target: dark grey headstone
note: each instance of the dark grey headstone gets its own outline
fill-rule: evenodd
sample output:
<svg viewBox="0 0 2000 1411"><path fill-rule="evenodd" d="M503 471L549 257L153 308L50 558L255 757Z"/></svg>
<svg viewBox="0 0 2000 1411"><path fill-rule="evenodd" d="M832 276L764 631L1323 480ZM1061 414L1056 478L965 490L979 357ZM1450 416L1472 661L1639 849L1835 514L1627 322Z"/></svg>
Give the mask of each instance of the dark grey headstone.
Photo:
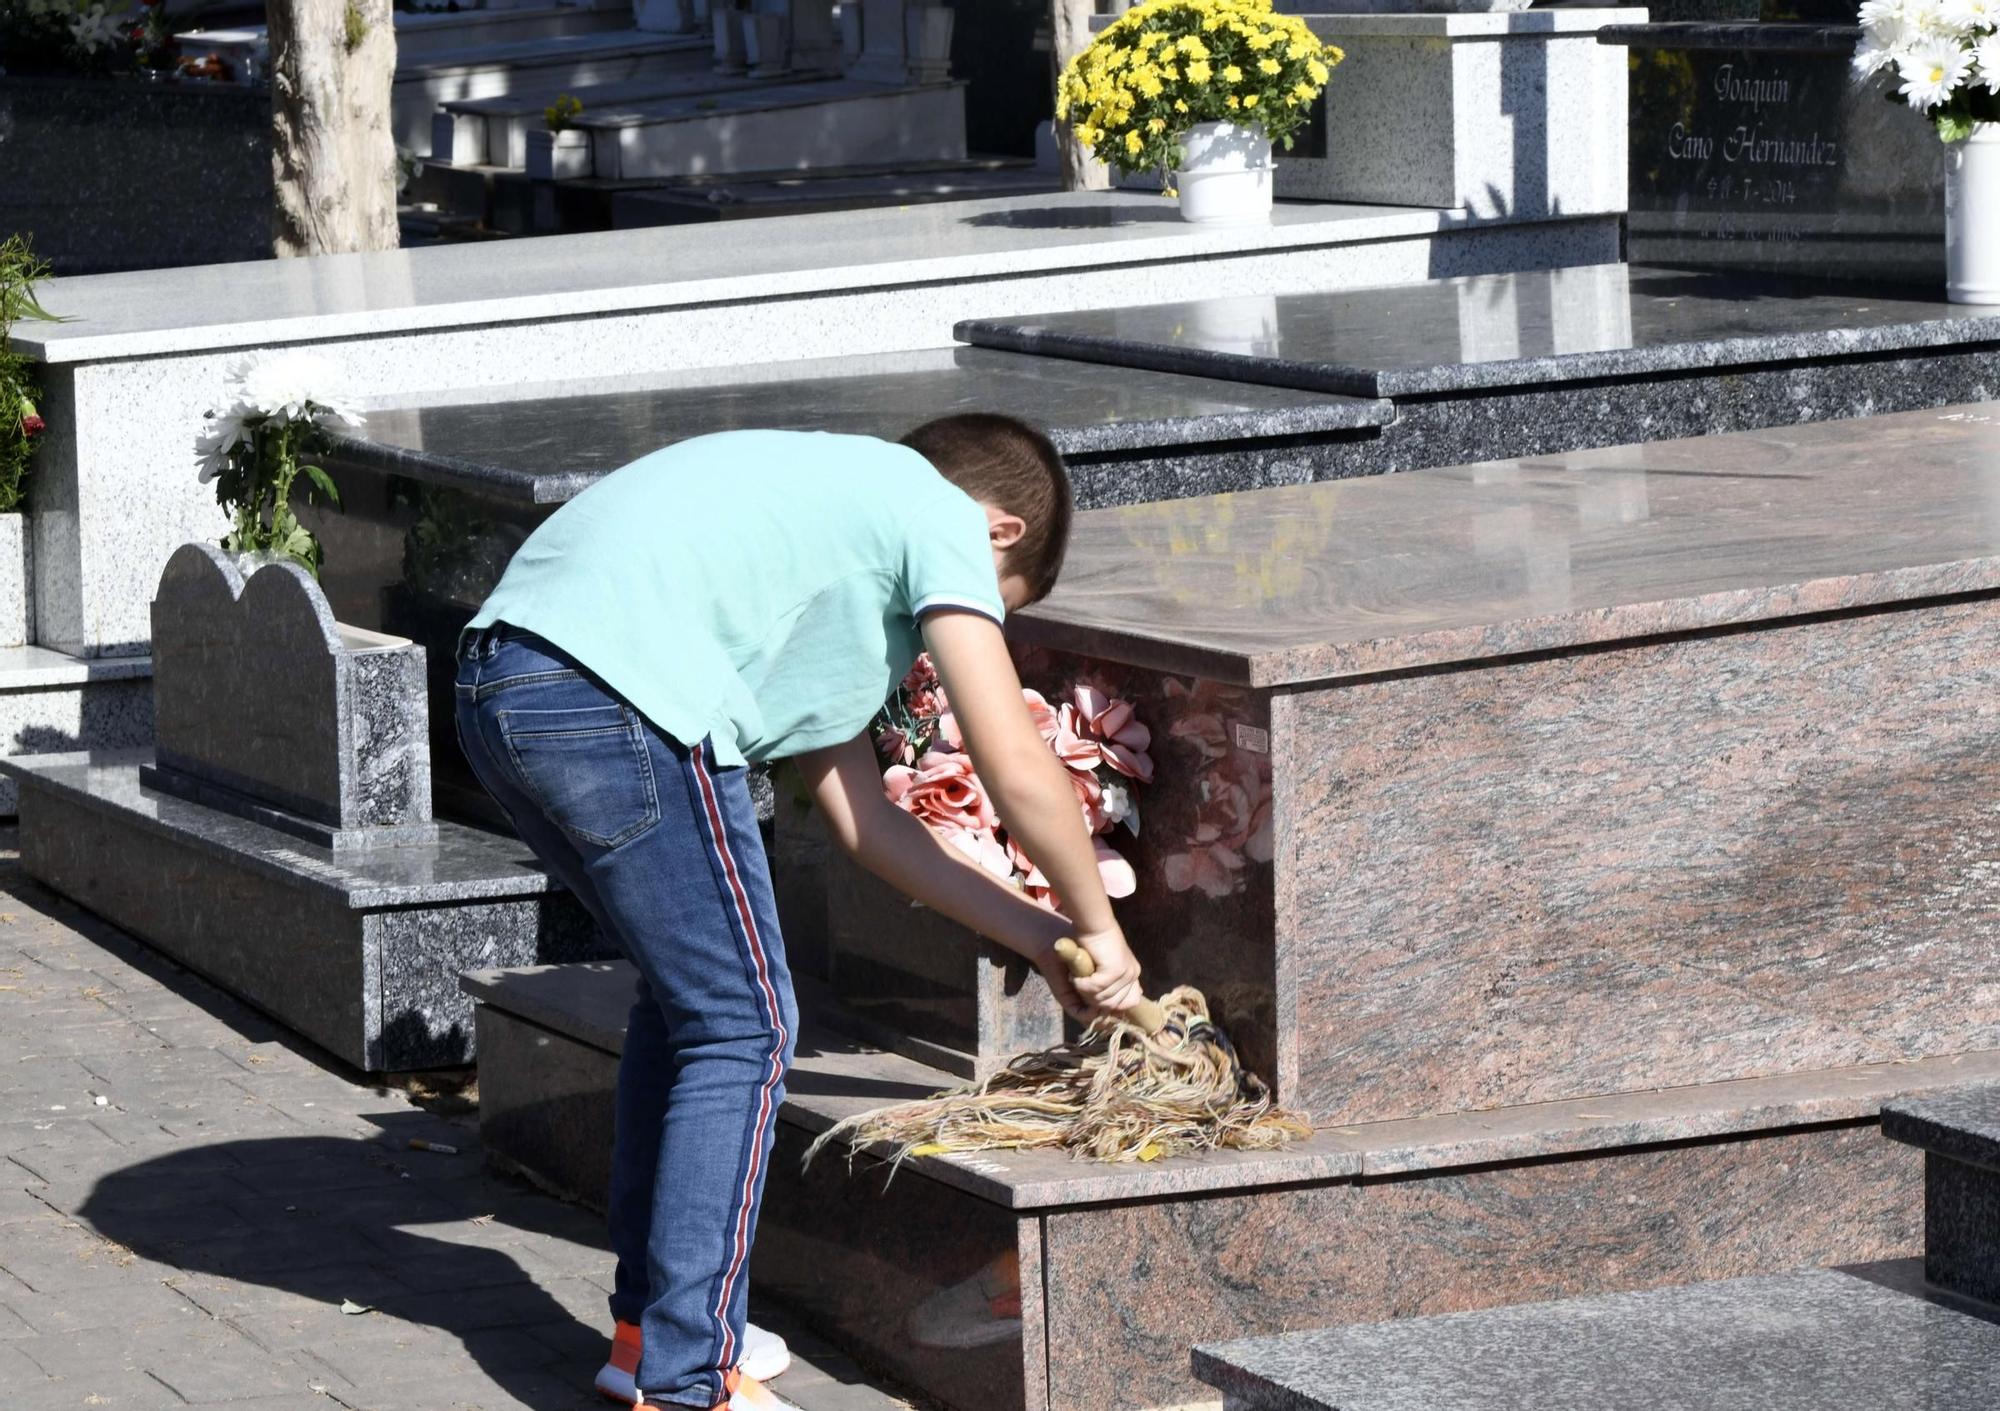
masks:
<svg viewBox="0 0 2000 1411"><path fill-rule="evenodd" d="M1639 263L1893 281L1926 287L1943 285L1944 149L1929 123L1886 95L1886 78L1855 85L1848 63L1860 33L1849 5L1846 24L1666 23L1609 28L1600 38L1631 47L1628 259Z"/></svg>
<svg viewBox="0 0 2000 1411"><path fill-rule="evenodd" d="M291 563L264 564L246 576L233 557L211 545L182 545L166 565L152 609L157 766L147 772L147 784L274 826L335 849L429 841L437 835L432 817L424 651L408 641L339 625L313 577Z"/></svg>

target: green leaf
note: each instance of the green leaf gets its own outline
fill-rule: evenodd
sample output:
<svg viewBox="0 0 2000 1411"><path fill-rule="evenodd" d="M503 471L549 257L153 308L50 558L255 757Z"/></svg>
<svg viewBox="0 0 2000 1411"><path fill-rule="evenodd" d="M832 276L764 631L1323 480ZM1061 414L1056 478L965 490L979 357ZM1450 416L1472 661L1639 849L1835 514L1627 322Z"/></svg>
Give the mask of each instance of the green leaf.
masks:
<svg viewBox="0 0 2000 1411"><path fill-rule="evenodd" d="M1974 120L1961 114L1949 113L1939 113L1935 120L1938 133L1941 139L1947 144L1965 141L1971 137L1977 125Z"/></svg>
<svg viewBox="0 0 2000 1411"><path fill-rule="evenodd" d="M329 475L320 466L308 464L301 467L303 472L332 505L337 507L341 504L338 488Z"/></svg>

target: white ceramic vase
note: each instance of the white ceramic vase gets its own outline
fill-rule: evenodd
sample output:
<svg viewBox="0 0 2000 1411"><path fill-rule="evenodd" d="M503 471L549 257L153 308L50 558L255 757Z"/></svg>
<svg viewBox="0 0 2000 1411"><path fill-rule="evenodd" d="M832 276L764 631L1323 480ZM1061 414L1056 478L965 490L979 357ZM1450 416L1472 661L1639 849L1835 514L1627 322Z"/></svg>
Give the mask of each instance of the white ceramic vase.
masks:
<svg viewBox="0 0 2000 1411"><path fill-rule="evenodd" d="M1268 219L1273 203L1273 161L1271 140L1261 133L1225 121L1196 124L1182 140L1182 158L1176 180L1182 219L1199 224L1240 224Z"/></svg>
<svg viewBox="0 0 2000 1411"><path fill-rule="evenodd" d="M1980 123L1967 140L1947 147L1946 232L1947 298L1956 303L2000 305L2000 122Z"/></svg>

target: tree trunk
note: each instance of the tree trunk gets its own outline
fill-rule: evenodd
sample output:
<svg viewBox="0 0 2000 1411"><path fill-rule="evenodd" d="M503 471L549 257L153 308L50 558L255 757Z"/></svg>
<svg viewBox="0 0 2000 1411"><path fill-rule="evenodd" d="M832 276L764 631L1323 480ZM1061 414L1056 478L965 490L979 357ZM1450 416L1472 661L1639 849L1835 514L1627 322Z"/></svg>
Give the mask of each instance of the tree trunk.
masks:
<svg viewBox="0 0 2000 1411"><path fill-rule="evenodd" d="M389 249L399 245L397 216L398 156L391 123L391 91L396 55L391 0L270 0L268 8L273 114L273 170L276 193L274 249L281 256Z"/></svg>
<svg viewBox="0 0 2000 1411"><path fill-rule="evenodd" d="M1073 57L1087 47L1092 37L1090 23L1096 9L1095 0L1052 0L1053 56L1057 78ZM1074 134L1073 124L1058 123L1056 131L1064 188L1071 191L1108 189L1111 183L1108 166L1094 158Z"/></svg>

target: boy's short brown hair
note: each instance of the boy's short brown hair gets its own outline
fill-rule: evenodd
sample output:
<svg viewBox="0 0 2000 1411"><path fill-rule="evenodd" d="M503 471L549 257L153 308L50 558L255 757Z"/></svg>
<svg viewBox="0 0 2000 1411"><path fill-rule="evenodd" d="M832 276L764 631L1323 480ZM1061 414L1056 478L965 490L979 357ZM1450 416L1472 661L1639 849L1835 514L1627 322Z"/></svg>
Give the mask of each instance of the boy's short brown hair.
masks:
<svg viewBox="0 0 2000 1411"><path fill-rule="evenodd" d="M1018 418L992 413L963 413L938 418L916 427L900 441L920 453L945 477L975 499L1022 518L1026 526L1023 536L1008 552L1007 569L1027 581L1033 602L1046 597L1056 583L1065 557L1073 515L1073 498L1068 474L1058 451L1043 432Z"/></svg>

